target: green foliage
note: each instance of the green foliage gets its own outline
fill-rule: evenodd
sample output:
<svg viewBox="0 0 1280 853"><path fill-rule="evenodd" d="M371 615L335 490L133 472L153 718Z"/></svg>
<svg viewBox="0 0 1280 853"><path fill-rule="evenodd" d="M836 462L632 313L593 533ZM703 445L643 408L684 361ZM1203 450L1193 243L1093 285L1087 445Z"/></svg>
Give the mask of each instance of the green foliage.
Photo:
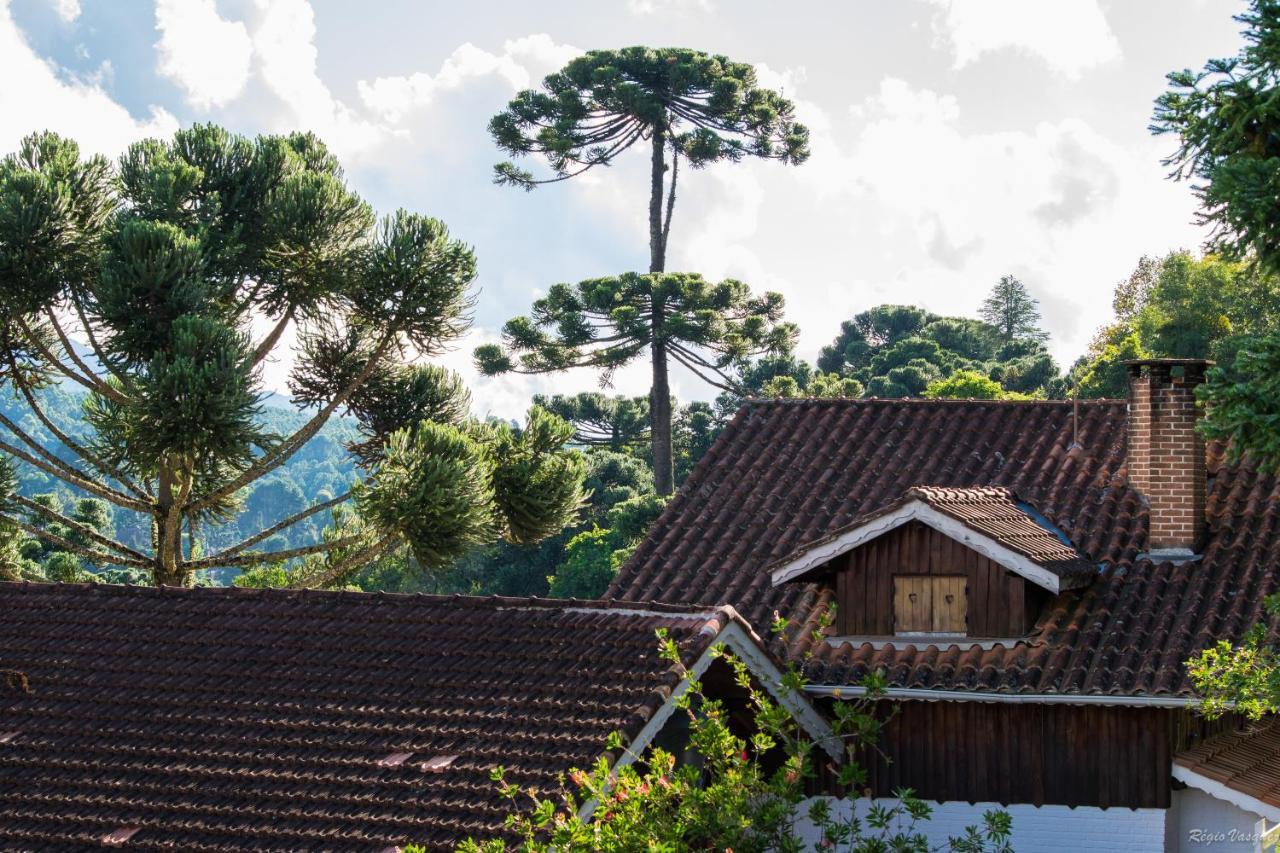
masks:
<svg viewBox="0 0 1280 853"><path fill-rule="evenodd" d="M12 465L4 458L0 456L0 580L14 581L22 578L27 565L22 555L22 548L25 538L23 532L9 516L17 509L12 503L12 497L17 493L17 478Z"/></svg>
<svg viewBox="0 0 1280 853"><path fill-rule="evenodd" d="M1128 383L1126 361L1151 357L1144 348L1138 334L1125 325L1116 325L1102 331L1091 345L1089 354L1081 359L1072 370L1080 398L1100 398L1123 399L1128 395Z"/></svg>
<svg viewBox="0 0 1280 853"><path fill-rule="evenodd" d="M1124 360L1155 357L1216 358L1232 380L1241 378L1230 371L1238 352L1263 336L1280 330L1280 280L1260 267L1209 256L1198 259L1181 250L1158 259L1143 257L1132 274L1117 284L1114 298L1115 320L1097 333L1086 355L1073 367L1072 376L1079 387L1081 396L1122 398L1128 393Z"/></svg>
<svg viewBox="0 0 1280 853"><path fill-rule="evenodd" d="M559 179L611 162L616 156L641 139L658 139L698 167L722 160L737 161L748 155L799 164L808 157L808 130L794 121L792 104L777 93L757 87L754 66L688 49L632 47L615 50L594 50L576 58L543 81L542 90L521 91L488 125L497 146L512 156L545 155ZM529 189L537 183L531 174L505 162L496 168L496 181Z"/></svg>
<svg viewBox="0 0 1280 853"><path fill-rule="evenodd" d="M865 391L861 382L856 379L835 374L817 372L812 374L807 384L803 386L792 376L786 375L776 377L765 384L761 391L761 396L784 399L805 397L820 398L860 398Z"/></svg>
<svg viewBox="0 0 1280 853"><path fill-rule="evenodd" d="M1240 644L1234 646L1225 640L1217 642L1187 662L1188 673L1202 698L1201 711L1211 717L1217 717L1229 710L1234 710L1255 720L1280 711L1280 658L1274 645L1268 641L1268 628L1266 624L1257 624L1247 633ZM1271 595L1263 601L1271 622L1280 616L1280 596Z"/></svg>
<svg viewBox="0 0 1280 853"><path fill-rule="evenodd" d="M565 558L550 581L549 593L552 597L563 598L596 599L601 596L615 576L620 565L618 536L611 530L595 528L571 538L565 547Z"/></svg>
<svg viewBox="0 0 1280 853"><path fill-rule="evenodd" d="M589 769L572 769L554 793L531 789L508 780L500 767L492 778L513 809L507 826L522 840L513 848L500 840L469 840L457 848L464 853L501 853L509 848L534 853L569 850L624 851L730 850L739 853L799 853L803 848L794 831L807 783L822 752L804 734L784 706L759 687L744 664L720 647L714 648L715 666L722 667L746 696L752 723L745 727L722 701L705 693L699 680L684 668L678 646L660 630L660 653L689 685L676 704L687 720L689 761L682 761L663 748L651 747L643 755L629 754L620 734L608 739L612 756L601 756ZM873 805L863 814L835 815L826 801L816 800L806 815L821 835L815 849L864 853L893 850L926 851L932 849L920 826L931 817L931 807L904 789L895 806ZM844 743L846 760L839 773L842 783L857 788L866 778L856 756L874 746L884 719L875 713L874 699L884 694L883 682L874 677L865 684L868 698L835 703L832 738ZM945 850L1007 853L1012 825L1007 812L990 811L979 826L969 826L961 836L950 839ZM805 683L794 669L775 687L786 699L798 695ZM618 755L633 759L619 767Z"/></svg>
<svg viewBox="0 0 1280 853"><path fill-rule="evenodd" d="M65 552L59 551L51 554L43 561L42 570L45 579L51 582L68 583L77 583L92 582L96 576L83 570L79 559L75 555Z"/></svg>
<svg viewBox="0 0 1280 853"><path fill-rule="evenodd" d="M655 369L651 400L667 401L667 361L672 359L706 380L727 385L732 365L757 355L789 352L798 332L793 324L782 322L783 298L776 292L754 297L746 285L733 279L714 284L695 274L628 274L584 281L576 285L556 284L545 297L535 302L530 316L514 318L504 326L503 345L485 345L475 349L476 364L483 374L556 372L578 366L599 369L606 384L616 370L638 358L650 358ZM651 450L657 488L663 494L673 489L674 453L670 436L673 428L670 403L651 411Z"/></svg>
<svg viewBox="0 0 1280 853"><path fill-rule="evenodd" d="M586 466L581 454L564 450L573 434L573 427L567 422L534 405L529 411L525 428L517 431L505 425L491 426L487 431L491 439L487 451L493 467L492 481L495 506L499 517L505 520L505 534L510 541L524 543L540 540L572 524L586 499L583 488Z"/></svg>
<svg viewBox="0 0 1280 853"><path fill-rule="evenodd" d="M929 398L993 400L1005 398L1005 393L999 383L975 371L960 370L948 377L931 382L925 390L923 396Z"/></svg>
<svg viewBox="0 0 1280 853"><path fill-rule="evenodd" d="M979 316L988 324L996 329L1001 341L1006 343L1018 340L1043 341L1049 337L1040 327L1040 314L1037 300L1031 297L1024 284L1012 275L1002 277L979 308Z"/></svg>
<svg viewBox="0 0 1280 853"><path fill-rule="evenodd" d="M585 366L601 369L606 382L617 368L648 354L652 346L666 351L674 360L693 369L723 371L735 361L759 354L790 351L797 333L795 325L782 322L783 298L774 292L755 298L744 283L729 279L714 284L695 274L628 274L584 281L574 286L559 283L533 305L531 316L514 318L504 326L504 347L486 345L476 349L477 366L488 376L503 372L540 373Z"/></svg>
<svg viewBox="0 0 1280 853"><path fill-rule="evenodd" d="M236 577L233 581L233 586L248 588L265 588L269 589L288 588L293 584L294 579L283 565L276 564L253 567Z"/></svg>
<svg viewBox="0 0 1280 853"><path fill-rule="evenodd" d="M1221 367L1209 370L1206 383L1198 389L1199 398L1205 405L1209 415L1201 425L1202 432L1210 439L1226 441L1231 461L1236 462L1246 453L1251 453L1260 466L1271 471L1280 470L1280 336L1274 335L1256 341L1238 352L1229 372Z"/></svg>
<svg viewBox="0 0 1280 853"><path fill-rule="evenodd" d="M467 328L476 257L437 220L400 210L382 220L347 186L335 158L308 133L247 139L204 124L132 145L114 166L101 158L82 158L75 143L50 133L32 135L0 165L0 382L21 399L19 416L0 419L0 453L24 460L24 477L41 476L70 499L91 496L111 504L115 530L105 532L66 515L61 504L26 507L40 517L43 559L52 542L85 565L149 572L156 583L189 584L199 573L341 553L344 559L325 563L341 576L393 549L395 537L412 532L432 565L486 530L524 540L547 536L570 518L581 491L582 465L560 449L565 430L535 416L522 433L466 423L469 400L456 375L405 359L436 355ZM350 498L350 469L334 471L315 506L302 505L277 473L295 459L303 462L332 415L346 409L362 439L351 444L362 466L388 482L410 475L402 467L411 461L431 468L430 449L446 454L437 470L467 470L468 454L483 456L483 490L467 479L450 495L434 494L428 482L412 482L417 511L440 509L440 524L393 509L387 488L372 487L366 505L389 526L328 538L316 536L332 508ZM277 433L279 418L264 411L261 367L292 328L301 344L288 382L298 404L318 411ZM40 403L56 378L84 387L82 418L53 419ZM475 443L474 452L438 436L399 446L402 456L383 466L382 444L425 421ZM266 481L297 511L268 521L251 488ZM205 547L241 522L247 496L250 513L267 527ZM265 319L269 331L255 339L254 326Z"/></svg>
<svg viewBox="0 0 1280 853"><path fill-rule="evenodd" d="M555 395L549 398L543 395L534 395L533 403L573 424L575 429L573 442L585 446L600 446L619 452L646 443L649 439L649 401L644 397L607 396L598 392L580 392L575 395Z"/></svg>
<svg viewBox="0 0 1280 853"><path fill-rule="evenodd" d="M872 359L883 350L905 338L917 335L930 323L940 318L915 306L881 305L865 311L842 323L840 334L831 345L824 347L817 362L817 368L824 372L849 374L870 366Z"/></svg>
<svg viewBox="0 0 1280 853"><path fill-rule="evenodd" d="M837 340L822 350L816 366L823 374L855 380L863 386L863 394L870 397L891 398L923 395L931 384L943 381L959 371L979 374L999 384L1002 395L1053 397L1064 393L1058 368L1044 346L1044 335L1029 326L1007 337L1003 329L982 320L959 317L941 317L912 306L882 305L868 310L843 323ZM1010 290L1009 298L1017 301L1019 294L1029 300L1016 279L997 288ZM838 396L806 390L801 382L801 396Z"/></svg>
<svg viewBox="0 0 1280 853"><path fill-rule="evenodd" d="M429 571L444 568L475 547L503 534L514 543L538 540L572 523L585 499L582 488L586 468L580 454L564 449L573 429L565 422L534 406L525 429L517 431L504 424L472 424L463 429L426 420L391 435L368 487L357 499L361 514L382 529L397 531L409 544L420 567Z"/></svg>
<svg viewBox="0 0 1280 853"><path fill-rule="evenodd" d="M1274 270L1280 260L1280 119L1273 106L1280 89L1280 3L1275 0L1251 0L1248 10L1234 18L1243 25L1244 46L1235 57L1208 60L1200 73L1186 69L1168 74L1168 89L1156 101L1152 132L1177 135L1178 147L1166 163L1174 167L1173 177L1190 181L1201 202L1200 220L1213 228L1207 248L1232 260L1253 257Z"/></svg>
<svg viewBox="0 0 1280 853"><path fill-rule="evenodd" d="M348 408L357 419L363 440L350 445L350 449L364 465L375 464L381 457L382 447L392 433L404 425L425 421L460 426L470 418L471 396L458 374L437 365L409 365L393 364L375 372L352 397Z"/></svg>

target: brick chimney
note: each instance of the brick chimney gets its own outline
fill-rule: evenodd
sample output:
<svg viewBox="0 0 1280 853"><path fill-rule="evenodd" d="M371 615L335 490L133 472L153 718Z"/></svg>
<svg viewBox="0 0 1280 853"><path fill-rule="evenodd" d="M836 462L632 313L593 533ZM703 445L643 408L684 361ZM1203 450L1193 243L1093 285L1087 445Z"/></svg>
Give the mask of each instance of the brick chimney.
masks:
<svg viewBox="0 0 1280 853"><path fill-rule="evenodd" d="M1145 359L1126 362L1129 380L1128 445L1127 464L1130 484L1145 496L1149 504L1148 557L1157 560L1186 560L1194 557L1202 543L1205 529L1206 478L1205 445L1195 427L1198 417L1195 401L1195 388L1205 380L1205 372L1212 362L1199 359Z"/></svg>

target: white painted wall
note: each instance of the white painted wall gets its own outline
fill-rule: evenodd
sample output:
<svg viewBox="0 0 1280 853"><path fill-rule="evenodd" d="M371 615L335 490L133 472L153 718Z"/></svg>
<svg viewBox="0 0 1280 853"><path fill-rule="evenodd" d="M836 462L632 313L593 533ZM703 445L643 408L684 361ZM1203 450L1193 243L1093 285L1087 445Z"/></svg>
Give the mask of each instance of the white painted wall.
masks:
<svg viewBox="0 0 1280 853"><path fill-rule="evenodd" d="M1262 849L1261 837L1266 828L1260 816L1193 788L1173 792L1173 806L1170 811L1167 823L1169 830L1169 850L1181 853L1255 853Z"/></svg>
<svg viewBox="0 0 1280 853"><path fill-rule="evenodd" d="M1011 843L1016 853L1063 853L1067 851L1116 851L1120 853L1165 853L1166 809L1096 808L1015 804L1003 807L1011 816L1013 828ZM984 811L1003 808L997 804L949 802L931 804L933 812L931 820L916 827L927 835L931 845L944 845L949 837L960 836L968 825L980 825ZM800 807L801 820L797 824L798 835L810 846L819 839L816 830L807 819L809 800ZM850 804L849 800L832 800L832 808L847 816ZM870 804L865 798L855 801L860 815L864 815ZM895 800L883 799L875 802L891 806Z"/></svg>
<svg viewBox="0 0 1280 853"><path fill-rule="evenodd" d="M1170 810L1050 806L978 804L958 802L932 803L933 817L916 828L928 836L931 846L944 845L950 837L959 837L967 826L980 825L985 811L1003 808L1013 818L1012 848L1019 853L1083 851L1134 853L1261 853L1261 835L1267 828L1260 816L1193 788L1174 791ZM811 799L800 805L797 833L810 849L819 838L816 828L806 819ZM827 798L836 815L848 816L851 801ZM865 816L871 802L865 799L855 800L859 815ZM897 801L883 798L875 803L891 807Z"/></svg>

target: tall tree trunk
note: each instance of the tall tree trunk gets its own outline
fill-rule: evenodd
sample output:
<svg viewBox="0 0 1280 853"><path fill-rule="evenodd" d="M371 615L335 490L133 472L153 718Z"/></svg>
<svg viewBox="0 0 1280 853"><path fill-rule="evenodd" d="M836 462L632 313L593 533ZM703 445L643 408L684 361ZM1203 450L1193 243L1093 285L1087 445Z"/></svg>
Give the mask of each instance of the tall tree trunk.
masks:
<svg viewBox="0 0 1280 853"><path fill-rule="evenodd" d="M652 305L651 327L652 331L651 353L652 379L650 398L651 448L655 487L659 495L670 495L674 490L674 473L672 435L672 416L665 340L662 332L664 307L656 299ZM659 273L665 270L665 238L663 224L663 203L665 170L665 128L654 127L652 133L651 196L649 210L650 248L651 252L650 273Z"/></svg>
<svg viewBox="0 0 1280 853"><path fill-rule="evenodd" d="M651 258L649 272L654 273L665 271L665 243L663 231L663 206L665 171L665 130L656 126L652 132L651 195L649 209L649 222Z"/></svg>
<svg viewBox="0 0 1280 853"><path fill-rule="evenodd" d="M154 516L156 552L156 563L153 572L155 586L185 586L186 580L181 566L183 562L182 545L182 518L180 506L180 487L177 482L176 467L171 458L165 458L158 481L157 500Z"/></svg>

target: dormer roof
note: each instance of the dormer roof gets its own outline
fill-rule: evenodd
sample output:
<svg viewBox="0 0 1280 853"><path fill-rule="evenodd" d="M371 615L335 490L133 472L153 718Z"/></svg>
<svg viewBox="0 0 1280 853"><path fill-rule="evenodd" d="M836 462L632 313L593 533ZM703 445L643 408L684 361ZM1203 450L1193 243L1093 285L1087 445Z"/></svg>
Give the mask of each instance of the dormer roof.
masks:
<svg viewBox="0 0 1280 853"><path fill-rule="evenodd" d="M897 499L801 547L769 567L772 584L777 585L813 577L833 559L874 540L909 522L918 521L978 552L1007 569L1054 593L1086 586L1098 574L1095 565L1077 551L1066 536L1031 505L1004 487L952 487L921 485L910 487Z"/></svg>

